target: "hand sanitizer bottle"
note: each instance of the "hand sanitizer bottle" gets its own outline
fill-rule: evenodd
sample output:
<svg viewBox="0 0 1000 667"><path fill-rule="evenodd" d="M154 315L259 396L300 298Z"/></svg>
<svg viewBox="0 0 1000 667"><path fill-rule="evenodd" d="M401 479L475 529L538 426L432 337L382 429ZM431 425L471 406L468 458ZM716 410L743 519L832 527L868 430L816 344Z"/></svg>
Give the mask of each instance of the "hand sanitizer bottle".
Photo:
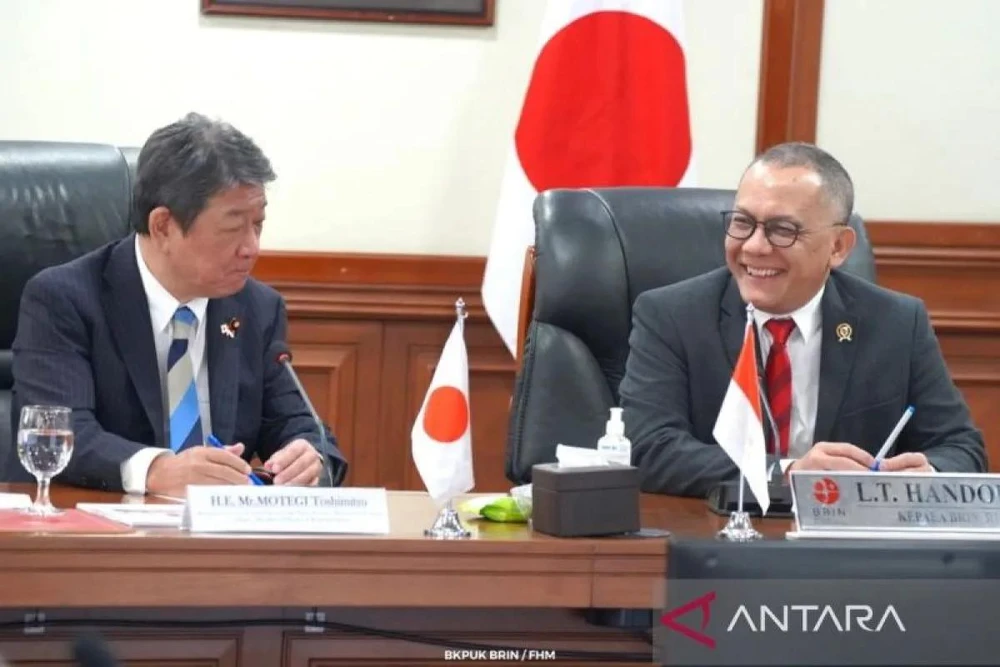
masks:
<svg viewBox="0 0 1000 667"><path fill-rule="evenodd" d="M611 418L606 422L606 434L598 440L597 451L609 462L616 463L627 466L631 466L631 442L624 434L624 424L622 420L623 409L619 407L611 407Z"/></svg>

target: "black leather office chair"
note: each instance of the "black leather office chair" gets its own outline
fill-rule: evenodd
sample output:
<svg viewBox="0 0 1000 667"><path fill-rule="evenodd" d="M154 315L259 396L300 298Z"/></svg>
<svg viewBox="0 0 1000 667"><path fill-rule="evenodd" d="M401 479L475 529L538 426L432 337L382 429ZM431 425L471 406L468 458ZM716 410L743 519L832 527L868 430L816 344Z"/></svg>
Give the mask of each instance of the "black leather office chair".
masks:
<svg viewBox="0 0 1000 667"><path fill-rule="evenodd" d="M603 189L554 190L543 193L535 200L534 298L511 408L506 457L506 476L514 483L528 483L533 464L554 461L556 444L594 448L603 432L611 407L619 404L618 386L625 372L633 302L641 292L689 278L723 266L725 233L720 212L732 207L735 191L702 189L642 188L611 188ZM874 256L861 219L854 215L850 224L859 233L857 246L842 270L875 280Z"/></svg>
<svg viewBox="0 0 1000 667"><path fill-rule="evenodd" d="M6 448L13 446L14 427L11 407L13 379L11 346L17 329L19 302L24 285L34 274L47 267L65 262L128 234L132 203L132 185L136 151L107 145L49 142L0 141L0 460L4 460Z"/></svg>

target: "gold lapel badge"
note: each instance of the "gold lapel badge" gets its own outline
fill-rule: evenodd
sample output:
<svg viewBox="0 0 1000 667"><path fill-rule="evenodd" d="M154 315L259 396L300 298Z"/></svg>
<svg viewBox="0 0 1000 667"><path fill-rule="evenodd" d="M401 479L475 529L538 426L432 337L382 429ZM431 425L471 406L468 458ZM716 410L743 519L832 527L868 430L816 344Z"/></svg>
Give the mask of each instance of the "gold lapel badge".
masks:
<svg viewBox="0 0 1000 667"><path fill-rule="evenodd" d="M851 325L845 322L838 325L835 330L838 342L852 342L853 330Z"/></svg>
<svg viewBox="0 0 1000 667"><path fill-rule="evenodd" d="M236 317L229 319L229 322L222 324L220 328L221 329L221 333L231 339L235 338L240 326L240 322Z"/></svg>

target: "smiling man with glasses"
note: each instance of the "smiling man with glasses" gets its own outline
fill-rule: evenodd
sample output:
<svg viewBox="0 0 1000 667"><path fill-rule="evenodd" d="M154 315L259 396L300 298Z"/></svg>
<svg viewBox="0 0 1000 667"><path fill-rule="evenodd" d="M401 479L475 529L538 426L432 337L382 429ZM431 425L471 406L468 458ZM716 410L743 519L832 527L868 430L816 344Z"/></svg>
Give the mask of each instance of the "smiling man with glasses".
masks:
<svg viewBox="0 0 1000 667"><path fill-rule="evenodd" d="M782 469L868 471L880 446L909 405L916 410L880 469L903 472L978 472L987 470L984 444L962 396L951 380L923 302L839 271L855 246L856 233L849 224L854 200L853 183L841 163L812 144L791 143L774 146L755 160L743 174L731 209L720 213L725 232L726 267L687 281L642 293L634 303L630 353L620 391L628 437L633 442L633 464L640 468L644 491L703 496L720 482L738 478L738 471L711 435L742 341L748 304L753 304L760 345L761 384L775 422L768 432L769 461Z"/></svg>

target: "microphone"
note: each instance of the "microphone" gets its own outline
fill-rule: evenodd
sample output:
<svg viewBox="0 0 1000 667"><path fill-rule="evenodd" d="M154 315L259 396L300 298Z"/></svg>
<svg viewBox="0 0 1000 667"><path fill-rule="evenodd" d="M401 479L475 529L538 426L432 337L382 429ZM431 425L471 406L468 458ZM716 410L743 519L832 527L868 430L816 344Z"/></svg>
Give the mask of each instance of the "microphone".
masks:
<svg viewBox="0 0 1000 667"><path fill-rule="evenodd" d="M109 646L98 634L79 636L73 646L73 657L80 667L120 667L120 663L113 654Z"/></svg>
<svg viewBox="0 0 1000 667"><path fill-rule="evenodd" d="M279 365L283 366L292 380L300 396L306 405L315 424L319 435L320 441L327 448L329 444L326 434L326 430L318 414L310 400L291 363L292 357L291 352L285 343L279 341L272 344L270 350L274 359ZM331 486L333 485L333 474L329 456L322 451L317 451L323 463L327 478Z"/></svg>
<svg viewBox="0 0 1000 667"><path fill-rule="evenodd" d="M771 433L772 437L772 449L779 458L777 465L780 465L780 448L779 433L770 407L765 384L764 371L765 369L762 360L763 355L760 343L760 332L755 323L755 352L757 356L757 376L758 390ZM770 479L773 472L773 465L767 477Z"/></svg>
<svg viewBox="0 0 1000 667"><path fill-rule="evenodd" d="M768 471L768 481L772 479L775 466L780 467L780 450L779 433L769 405L761 374L758 371L758 377L759 393L761 397L761 401L770 429L772 436L772 446L777 458Z"/></svg>

